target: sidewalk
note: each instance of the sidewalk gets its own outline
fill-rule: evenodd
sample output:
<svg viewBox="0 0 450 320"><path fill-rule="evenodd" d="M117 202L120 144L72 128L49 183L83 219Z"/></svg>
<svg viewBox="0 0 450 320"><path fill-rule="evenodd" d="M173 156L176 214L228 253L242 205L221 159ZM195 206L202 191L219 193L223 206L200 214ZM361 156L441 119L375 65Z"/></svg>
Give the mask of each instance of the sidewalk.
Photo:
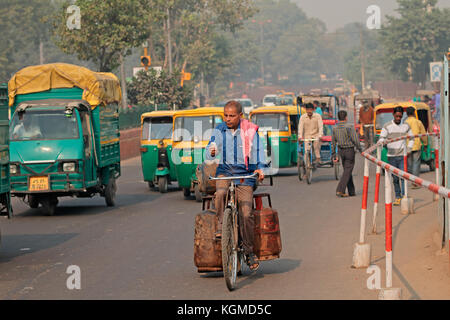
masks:
<svg viewBox="0 0 450 320"><path fill-rule="evenodd" d="M414 190L408 189L409 195L415 199L415 214L402 215L399 206L394 206L392 222L393 234L393 287L402 287L402 300L431 299L450 299L450 270L449 255L445 250L441 251L439 244L438 219L437 215L438 201L433 201L433 194L427 190L423 188ZM372 245L372 257L371 264L379 266L381 270L381 287L385 287L385 246L384 191L384 177L382 176L380 188L380 199L377 220L377 235L368 235L365 240ZM371 230L373 211L374 183L375 178L374 166L371 166L367 223L367 231ZM436 173L426 171L420 176L433 182Z"/></svg>

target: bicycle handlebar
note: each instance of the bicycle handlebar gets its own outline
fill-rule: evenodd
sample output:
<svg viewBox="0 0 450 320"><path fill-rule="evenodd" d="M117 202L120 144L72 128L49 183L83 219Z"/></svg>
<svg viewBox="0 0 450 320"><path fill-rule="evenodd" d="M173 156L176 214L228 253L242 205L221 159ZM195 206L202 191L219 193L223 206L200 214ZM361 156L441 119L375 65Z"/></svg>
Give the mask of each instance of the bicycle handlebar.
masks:
<svg viewBox="0 0 450 320"><path fill-rule="evenodd" d="M313 139L300 139L301 141L308 142L318 141L319 139L320 138L315 138Z"/></svg>
<svg viewBox="0 0 450 320"><path fill-rule="evenodd" d="M241 176L223 177L212 177L210 174L209 179L210 180L228 180L245 179L255 179L255 177L259 175L257 172L256 172L251 175L245 176Z"/></svg>

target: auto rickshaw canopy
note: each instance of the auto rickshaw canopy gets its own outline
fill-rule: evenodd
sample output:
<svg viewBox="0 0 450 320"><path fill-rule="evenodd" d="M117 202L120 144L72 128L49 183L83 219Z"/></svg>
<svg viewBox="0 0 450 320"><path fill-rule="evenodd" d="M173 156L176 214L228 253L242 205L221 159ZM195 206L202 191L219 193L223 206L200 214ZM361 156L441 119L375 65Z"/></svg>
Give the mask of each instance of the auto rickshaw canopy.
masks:
<svg viewBox="0 0 450 320"><path fill-rule="evenodd" d="M172 117L179 111L167 110L164 110L160 111L155 111L143 113L141 116L141 124L143 123L144 119L148 118L159 117Z"/></svg>
<svg viewBox="0 0 450 320"><path fill-rule="evenodd" d="M46 91L58 88L70 88L77 87L83 90L83 94L82 99L85 100L94 108L99 105L106 105L112 103L121 101L122 95L119 80L113 73L95 72L84 67L63 63L48 64L26 67L17 72L10 80L8 84L9 98L9 106L13 107L16 95L27 94Z"/></svg>
<svg viewBox="0 0 450 320"><path fill-rule="evenodd" d="M426 103L420 102L400 101L402 102L394 102L384 103L379 105L375 107L374 112L374 123L376 123L376 118L378 113L394 112L393 111L394 108L399 106L403 108L404 112L406 112L406 108L410 107L414 107L416 110L417 118L423 123L426 130L430 132L432 128L431 109ZM378 131L381 129L374 128Z"/></svg>

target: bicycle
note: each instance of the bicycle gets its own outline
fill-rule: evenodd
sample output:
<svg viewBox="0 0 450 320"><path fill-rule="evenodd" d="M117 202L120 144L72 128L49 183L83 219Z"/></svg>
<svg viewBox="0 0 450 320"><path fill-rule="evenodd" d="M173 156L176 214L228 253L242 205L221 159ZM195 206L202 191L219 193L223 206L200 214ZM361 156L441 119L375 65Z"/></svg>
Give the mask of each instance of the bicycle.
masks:
<svg viewBox="0 0 450 320"><path fill-rule="evenodd" d="M301 182L305 176L308 184L311 184L312 180L312 173L316 168L313 161L315 160L314 153L314 146L312 142L320 140L316 138L314 139L302 139L303 143L303 148L300 148L298 159L298 177ZM309 147L309 152L306 152L306 143ZM302 156L303 153L303 158Z"/></svg>
<svg viewBox="0 0 450 320"><path fill-rule="evenodd" d="M228 192L226 197L227 201L223 214L222 231L221 243L222 247L222 256L223 272L227 287L230 291L234 290L236 286L236 278L238 273L241 273L241 269L244 262L244 253L239 231L239 217L238 206L235 192L236 186L233 180L250 179L255 179L258 173L253 173L252 175L244 176L222 177L209 177L210 180L231 180L230 186L228 188Z"/></svg>

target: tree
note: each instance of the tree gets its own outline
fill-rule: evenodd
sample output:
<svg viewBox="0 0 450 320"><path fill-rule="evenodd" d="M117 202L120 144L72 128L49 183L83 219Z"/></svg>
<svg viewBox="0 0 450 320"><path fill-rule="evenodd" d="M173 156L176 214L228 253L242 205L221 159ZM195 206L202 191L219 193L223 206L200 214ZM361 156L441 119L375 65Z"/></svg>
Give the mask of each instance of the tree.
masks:
<svg viewBox="0 0 450 320"><path fill-rule="evenodd" d="M180 84L181 76L180 71L175 71L171 74L165 70L164 70L159 73L152 69L148 71L142 71L137 74L136 77L133 77L131 82L128 86L128 97L131 103L137 105L146 105L144 106L166 104L170 107L174 105L178 106L179 109L187 106L192 98L192 86L186 83L182 88Z"/></svg>
<svg viewBox="0 0 450 320"><path fill-rule="evenodd" d="M435 7L437 0L397 0L399 5L398 12L400 16L399 18L388 16L387 23L381 31L381 38L384 48L384 63L390 70L404 80L412 80L417 83L421 83L424 87L429 71L429 62L441 60L448 47L450 40L450 35L448 31L450 27L450 9L440 9Z"/></svg>
<svg viewBox="0 0 450 320"><path fill-rule="evenodd" d="M96 64L99 71L106 72L116 69L120 63L120 53L124 56L131 54L131 48L140 46L149 36L148 22L152 15L152 10L148 0L77 0L76 5L80 8L81 16L81 29L75 29L71 30L65 25L70 15L66 10L70 3L69 1L65 2L58 14L54 18L54 32L56 43L64 52L71 54L76 54L79 60L92 61Z"/></svg>

